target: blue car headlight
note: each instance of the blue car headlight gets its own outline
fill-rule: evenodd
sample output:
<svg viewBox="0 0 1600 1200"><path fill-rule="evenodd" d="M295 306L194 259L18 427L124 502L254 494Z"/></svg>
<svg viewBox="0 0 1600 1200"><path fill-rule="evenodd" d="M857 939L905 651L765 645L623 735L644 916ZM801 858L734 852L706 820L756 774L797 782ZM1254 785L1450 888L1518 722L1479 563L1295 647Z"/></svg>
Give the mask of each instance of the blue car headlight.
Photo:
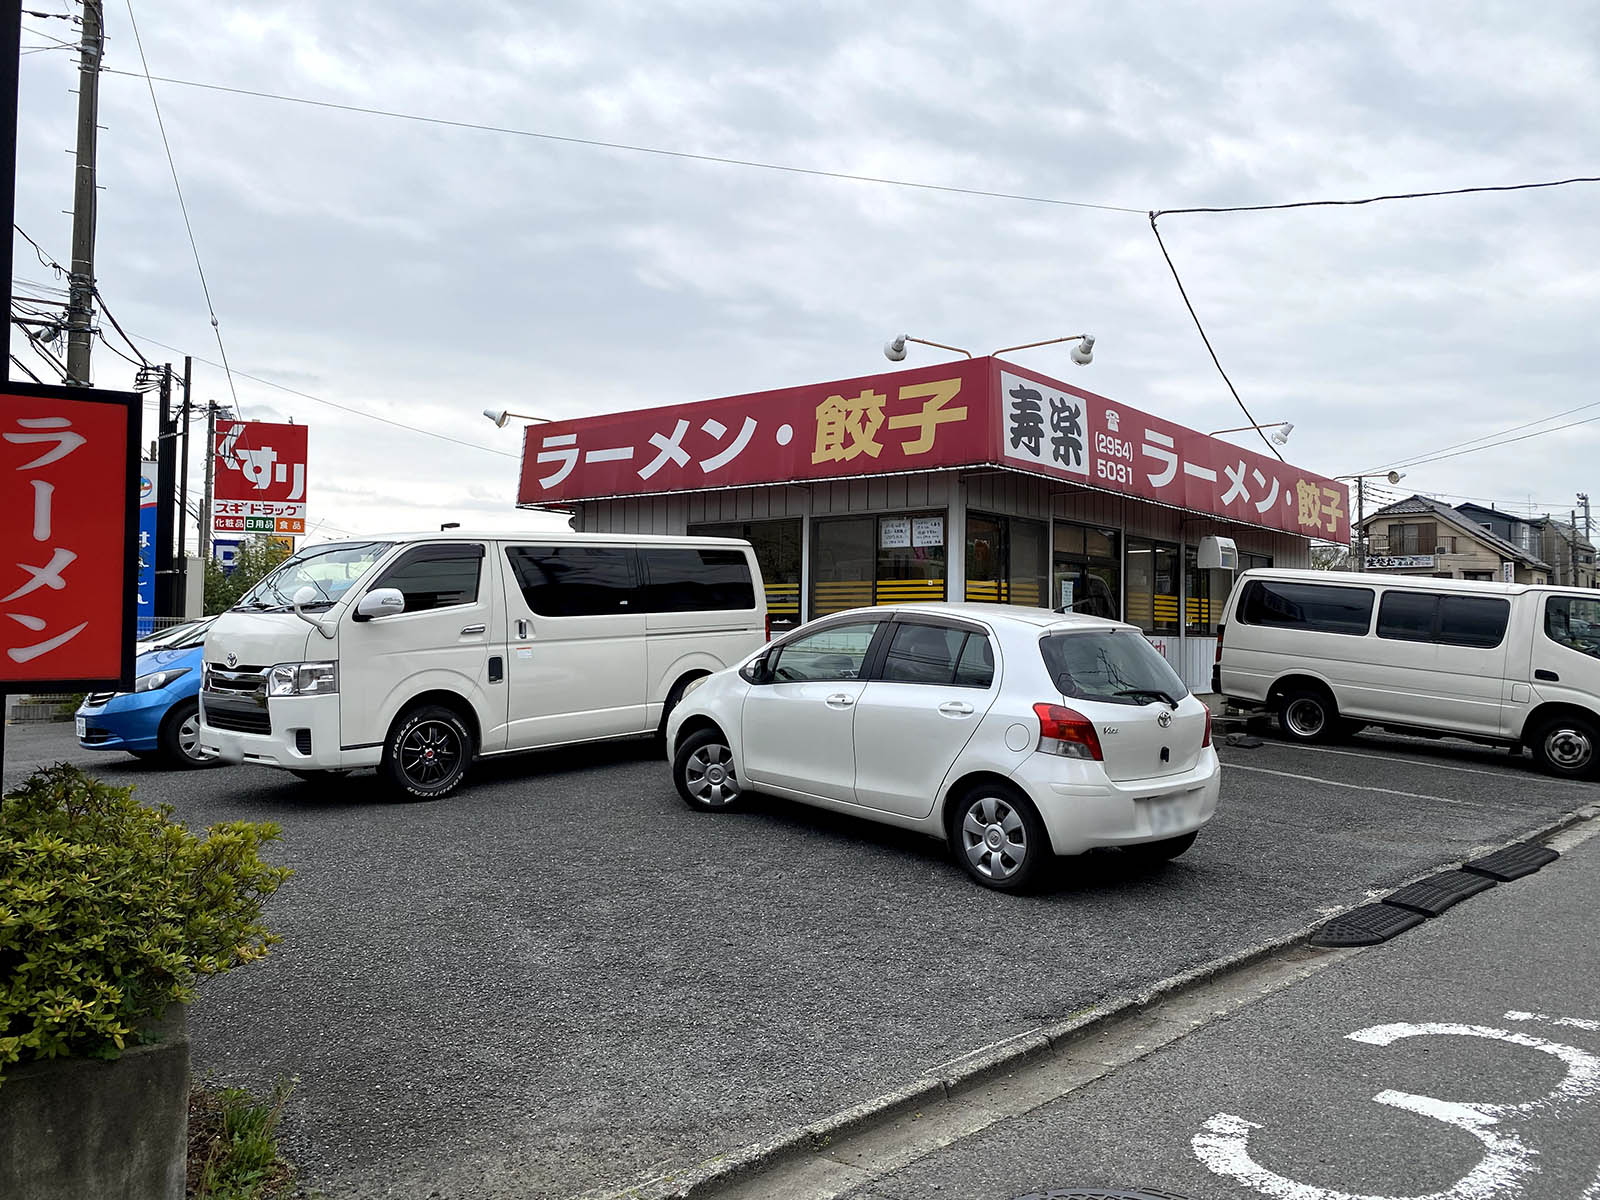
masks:
<svg viewBox="0 0 1600 1200"><path fill-rule="evenodd" d="M189 673L190 668L180 668L160 670L138 677L133 690L135 693L159 690Z"/></svg>

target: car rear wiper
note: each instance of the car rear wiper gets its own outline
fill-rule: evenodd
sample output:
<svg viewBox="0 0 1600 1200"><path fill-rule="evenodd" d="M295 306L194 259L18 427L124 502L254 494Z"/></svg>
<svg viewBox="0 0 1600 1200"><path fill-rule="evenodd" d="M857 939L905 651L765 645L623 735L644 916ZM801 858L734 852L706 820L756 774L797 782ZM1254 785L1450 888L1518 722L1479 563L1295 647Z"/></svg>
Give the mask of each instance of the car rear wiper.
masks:
<svg viewBox="0 0 1600 1200"><path fill-rule="evenodd" d="M1114 694L1121 696L1140 697L1148 697L1161 700L1170 705L1174 711L1179 707L1179 701L1163 691L1152 689L1136 689L1121 689Z"/></svg>

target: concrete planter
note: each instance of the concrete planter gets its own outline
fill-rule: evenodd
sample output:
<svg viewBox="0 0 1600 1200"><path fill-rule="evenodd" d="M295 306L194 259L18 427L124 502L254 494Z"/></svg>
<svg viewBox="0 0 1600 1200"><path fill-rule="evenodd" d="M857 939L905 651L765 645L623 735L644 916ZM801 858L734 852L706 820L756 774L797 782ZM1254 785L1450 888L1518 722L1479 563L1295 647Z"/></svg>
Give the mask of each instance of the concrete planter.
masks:
<svg viewBox="0 0 1600 1200"><path fill-rule="evenodd" d="M82 1200L88 1196L129 1200L184 1200L186 1174L189 1049L184 1006L173 1006L148 1035L162 1040L129 1048L117 1061L72 1058L41 1061L11 1070L0 1084L0 1196L47 1200Z"/></svg>

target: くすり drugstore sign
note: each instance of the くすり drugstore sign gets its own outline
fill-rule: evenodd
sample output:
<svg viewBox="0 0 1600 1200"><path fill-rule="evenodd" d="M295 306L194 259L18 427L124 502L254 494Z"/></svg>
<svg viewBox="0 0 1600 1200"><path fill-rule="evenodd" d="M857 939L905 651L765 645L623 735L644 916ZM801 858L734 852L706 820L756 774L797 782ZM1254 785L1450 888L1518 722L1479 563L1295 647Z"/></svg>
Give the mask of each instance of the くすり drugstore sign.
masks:
<svg viewBox="0 0 1600 1200"><path fill-rule="evenodd" d="M140 399L138 394L9 383L0 397L0 510L7 514L0 537L0 691L43 688L132 687L138 544Z"/></svg>
<svg viewBox="0 0 1600 1200"><path fill-rule="evenodd" d="M849 478L952 467L992 465L1070 481L1092 489L1131 495L1244 523L1340 541L1348 540L1348 496L1345 486L989 357L985 358L682 405L532 425L526 430L518 504L531 505L753 485Z"/></svg>

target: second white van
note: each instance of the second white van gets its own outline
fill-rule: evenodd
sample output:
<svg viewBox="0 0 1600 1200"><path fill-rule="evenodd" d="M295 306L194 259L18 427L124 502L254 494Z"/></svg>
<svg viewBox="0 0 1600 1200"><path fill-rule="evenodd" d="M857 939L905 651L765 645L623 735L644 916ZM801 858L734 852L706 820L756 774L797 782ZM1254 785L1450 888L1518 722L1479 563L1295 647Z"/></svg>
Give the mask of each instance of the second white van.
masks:
<svg viewBox="0 0 1600 1200"><path fill-rule="evenodd" d="M277 568L210 627L203 666L200 745L226 761L268 764L312 780L371 766L395 789L425 800L455 791L475 758L659 731L672 707L697 680L745 658L768 640L766 602L759 567L749 543L730 539L581 534L569 532L471 535L452 531L328 543L305 548Z"/></svg>
<svg viewBox="0 0 1600 1200"><path fill-rule="evenodd" d="M1212 687L1236 706L1273 711L1286 738L1304 742L1323 741L1370 725L1427 735L1450 735L1530 751L1543 769L1561 776L1587 778L1600 769L1600 593L1569 588L1358 573L1261 569L1241 573L1228 600Z"/></svg>

